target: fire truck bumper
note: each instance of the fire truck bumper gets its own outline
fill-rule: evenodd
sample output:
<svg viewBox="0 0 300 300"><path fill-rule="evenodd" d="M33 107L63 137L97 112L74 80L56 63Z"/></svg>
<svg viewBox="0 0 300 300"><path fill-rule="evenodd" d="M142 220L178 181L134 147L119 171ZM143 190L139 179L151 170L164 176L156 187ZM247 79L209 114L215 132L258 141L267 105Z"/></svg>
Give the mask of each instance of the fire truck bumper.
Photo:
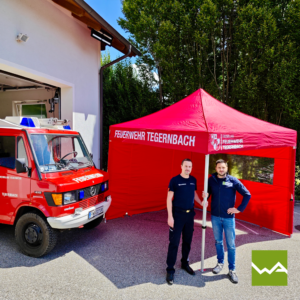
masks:
<svg viewBox="0 0 300 300"><path fill-rule="evenodd" d="M111 204L111 197L108 197L107 201L102 202L94 206L88 208L84 210L77 212L73 214L58 218L52 217L47 218L47 220L51 227L55 229L64 229L77 228L90 222L104 215L110 206Z"/></svg>

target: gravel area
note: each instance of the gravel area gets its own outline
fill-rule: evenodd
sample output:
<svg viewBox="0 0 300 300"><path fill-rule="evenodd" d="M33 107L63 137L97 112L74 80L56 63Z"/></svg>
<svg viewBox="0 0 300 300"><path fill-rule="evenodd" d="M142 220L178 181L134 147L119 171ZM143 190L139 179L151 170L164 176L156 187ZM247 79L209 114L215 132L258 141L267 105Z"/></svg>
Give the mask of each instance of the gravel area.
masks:
<svg viewBox="0 0 300 300"><path fill-rule="evenodd" d="M180 252L176 266L175 281L173 286L167 286L165 279L166 258L168 243L168 227L166 223L167 215L166 211L142 214L108 221L93 230L76 229L62 232L57 245L51 253L40 259L30 258L20 253L14 239L14 231L12 226L0 225L0 299L160 299L296 299L300 299L300 273L298 264L300 253L300 231L295 229L292 238L277 233L242 221L237 221L236 241L237 247L237 272L240 282L236 285L232 284L227 277L228 270L227 262L221 274L213 275L210 270L216 265L216 255L209 213L206 234L205 265L206 269L204 273L199 272L201 256L201 227L202 211L197 210L195 221L195 229L190 259L190 264L196 270L196 276L191 276L184 271L180 269ZM288 250L288 287L251 287L251 250ZM300 225L300 203L295 203L294 226Z"/></svg>

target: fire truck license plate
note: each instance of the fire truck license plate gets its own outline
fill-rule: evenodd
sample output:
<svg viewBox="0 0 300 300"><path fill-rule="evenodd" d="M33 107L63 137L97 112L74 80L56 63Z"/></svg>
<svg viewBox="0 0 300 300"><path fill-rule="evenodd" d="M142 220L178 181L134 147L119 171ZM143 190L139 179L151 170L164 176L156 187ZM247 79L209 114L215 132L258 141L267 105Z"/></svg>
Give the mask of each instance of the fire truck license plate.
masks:
<svg viewBox="0 0 300 300"><path fill-rule="evenodd" d="M103 206L100 207L90 212L89 213L88 218L90 219L95 217L103 213Z"/></svg>

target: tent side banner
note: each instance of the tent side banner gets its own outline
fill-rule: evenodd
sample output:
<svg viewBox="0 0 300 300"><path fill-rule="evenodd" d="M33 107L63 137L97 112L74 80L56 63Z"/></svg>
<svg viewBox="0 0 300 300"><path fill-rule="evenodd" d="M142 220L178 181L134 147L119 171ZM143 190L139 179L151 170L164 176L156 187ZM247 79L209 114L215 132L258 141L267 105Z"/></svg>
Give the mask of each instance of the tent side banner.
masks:
<svg viewBox="0 0 300 300"><path fill-rule="evenodd" d="M110 143L129 143L145 145L177 150L191 151L201 153L207 153L208 133L204 132L182 131L169 131L161 130L122 128L111 126L110 129Z"/></svg>
<svg viewBox="0 0 300 300"><path fill-rule="evenodd" d="M237 132L227 133L209 133L208 150L208 154L226 153L234 151L242 151L249 150L266 149L284 147L296 147L296 131L290 130L285 131L287 132L280 132L266 133L262 132L258 133Z"/></svg>

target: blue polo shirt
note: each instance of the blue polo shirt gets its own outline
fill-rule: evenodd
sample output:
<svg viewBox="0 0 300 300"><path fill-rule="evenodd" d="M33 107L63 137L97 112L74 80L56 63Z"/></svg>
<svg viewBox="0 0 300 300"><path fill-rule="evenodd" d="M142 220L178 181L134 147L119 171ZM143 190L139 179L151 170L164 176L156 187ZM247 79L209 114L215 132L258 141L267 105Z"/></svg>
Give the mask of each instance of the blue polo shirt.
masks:
<svg viewBox="0 0 300 300"><path fill-rule="evenodd" d="M169 191L173 191L174 193L173 206L174 207L180 208L185 210L193 209L194 205L195 192L197 189L197 182L196 178L190 175L189 178L184 178L180 175L176 175L178 176L173 177L170 182L169 185Z"/></svg>

